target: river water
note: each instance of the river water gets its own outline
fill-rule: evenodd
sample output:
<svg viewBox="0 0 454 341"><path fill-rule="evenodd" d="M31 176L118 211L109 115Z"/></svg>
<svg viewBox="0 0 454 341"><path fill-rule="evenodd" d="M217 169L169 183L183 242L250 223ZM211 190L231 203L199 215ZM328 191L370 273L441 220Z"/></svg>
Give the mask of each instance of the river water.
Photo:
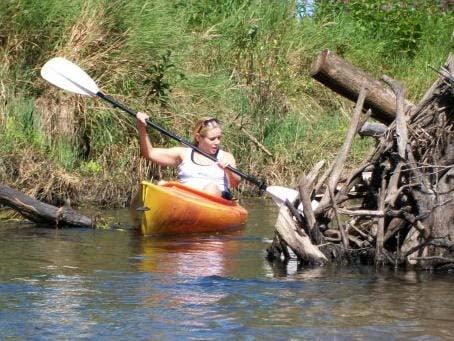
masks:
<svg viewBox="0 0 454 341"><path fill-rule="evenodd" d="M178 238L154 238L140 236L129 228L127 209L107 213L120 227L104 230L76 229L55 230L26 223L0 223L0 339L72 340L77 339L167 340L182 339L213 340L225 339L266 340L308 339L329 340L379 340L386 339L441 340L454 339L454 276L450 274L419 273L388 270L377 271L372 267L330 267L299 270L295 261L286 266L269 264L264 257L272 235L277 212L271 201L258 199L242 202L251 214L245 230L228 233Z"/></svg>

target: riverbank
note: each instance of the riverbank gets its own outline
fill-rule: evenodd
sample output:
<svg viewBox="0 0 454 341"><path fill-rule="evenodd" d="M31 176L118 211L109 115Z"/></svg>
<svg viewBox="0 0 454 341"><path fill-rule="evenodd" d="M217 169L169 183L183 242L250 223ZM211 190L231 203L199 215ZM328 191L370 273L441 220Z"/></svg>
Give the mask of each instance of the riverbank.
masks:
<svg viewBox="0 0 454 341"><path fill-rule="evenodd" d="M148 112L155 122L189 139L192 125L198 116L214 115L224 121L224 147L236 156L239 169L273 184L292 186L301 174L323 158L329 162L342 143L348 125L351 105L310 78L310 64L322 49L329 48L378 79L385 73L403 82L415 103L437 76L428 66L441 66L452 47L453 13L435 5L422 4L414 8L400 7L398 0L383 13L376 3L355 1L316 8L312 14L296 10L294 1L280 2L275 7L260 1L204 2L155 1L151 3L140 1L74 1L67 3L56 0L43 0L38 4L14 0L0 4L0 132L2 143L0 147L0 182L57 206L69 198L73 204L90 203L100 207L121 207L127 205L141 179L169 179L175 175L172 171L146 165L139 157L134 121L97 101L68 94L50 86L38 76L40 68L50 57L63 56L76 62L94 78L103 89L135 109ZM374 142L365 139L355 141L348 163L351 167L360 162ZM153 132L149 132L155 145L172 146L172 142ZM254 189L244 182L237 196L254 195Z"/></svg>

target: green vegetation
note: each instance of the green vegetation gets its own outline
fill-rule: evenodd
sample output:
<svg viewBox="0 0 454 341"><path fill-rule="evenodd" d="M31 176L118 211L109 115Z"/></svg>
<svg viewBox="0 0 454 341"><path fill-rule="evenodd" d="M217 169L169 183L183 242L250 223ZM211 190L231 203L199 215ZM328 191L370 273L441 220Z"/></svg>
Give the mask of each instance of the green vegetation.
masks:
<svg viewBox="0 0 454 341"><path fill-rule="evenodd" d="M330 49L377 78L384 73L405 82L410 100L417 101L437 76L428 66L441 66L453 48L454 13L441 9L437 1L384 0L316 1L313 15L300 16L307 8L298 8L295 1L227 0L73 0L7 0L0 3L0 165L3 183L20 184L21 188L56 203L69 196L76 200L92 200L101 205L125 205L139 179L172 176L172 171L144 164L139 158L134 121L99 101L67 94L49 85L39 77L40 67L52 56L63 56L77 63L95 79L104 91L123 101L130 107L150 113L155 122L189 139L193 122L200 116L215 115L225 122L225 148L236 154L239 168L247 173L266 178L270 183L292 185L300 174L322 159L329 161L342 143L348 126L351 105L310 78L308 73L311 63L322 49ZM349 161L351 165L358 163L374 142L358 138ZM167 146L175 143L154 132L150 132L155 144ZM243 128L272 153L271 158L238 127Z"/></svg>

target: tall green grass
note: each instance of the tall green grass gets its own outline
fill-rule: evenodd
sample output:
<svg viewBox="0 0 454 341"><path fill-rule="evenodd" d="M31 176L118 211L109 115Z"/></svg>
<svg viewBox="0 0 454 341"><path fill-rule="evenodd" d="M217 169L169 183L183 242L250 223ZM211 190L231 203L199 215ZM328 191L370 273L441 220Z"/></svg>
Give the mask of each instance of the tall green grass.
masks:
<svg viewBox="0 0 454 341"><path fill-rule="evenodd" d="M132 150L137 150L134 120L98 101L87 99L63 101L61 92L40 79L38 71L46 60L56 55L63 55L77 62L98 82L102 89L138 110L147 111L155 122L190 140L192 123L200 116L215 115L225 122L224 146L236 155L239 167L246 172L256 175L267 174L270 182L292 184L305 171L322 158L329 160L341 145L349 123L351 104L314 81L309 75L310 65L321 50L328 48L378 78L385 73L406 84L409 99L417 101L437 76L428 66L441 66L453 48L454 14L440 11L435 2L419 2L390 0L318 1L313 15L296 19L295 1L225 0L76 0L72 1L50 0L9 0L0 4L0 50L2 83L7 90L0 97L5 99L0 127L3 155L7 155L16 143L26 143L69 172L95 178L102 176L119 179L129 172L139 172L139 177L160 177L157 167L144 169ZM71 113L71 137L49 129L46 122L60 120L58 105ZM350 165L358 163L374 141L358 138L351 154ZM151 138L156 145L169 146L175 143L152 131ZM251 134L273 155L268 155L241 132L240 126ZM52 115L34 104L36 99L44 99L52 105ZM130 177L128 184L132 188L136 177Z"/></svg>

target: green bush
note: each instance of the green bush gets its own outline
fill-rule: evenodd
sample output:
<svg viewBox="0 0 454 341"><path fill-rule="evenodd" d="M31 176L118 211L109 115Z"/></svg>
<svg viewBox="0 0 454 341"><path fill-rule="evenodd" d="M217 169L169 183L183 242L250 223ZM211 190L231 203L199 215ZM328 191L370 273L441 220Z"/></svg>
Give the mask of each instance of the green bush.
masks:
<svg viewBox="0 0 454 341"><path fill-rule="evenodd" d="M310 168L318 159L331 157L342 143L348 126L351 107L346 101L311 79L309 72L312 62L321 50L328 48L377 78L385 73L404 82L410 100L417 101L437 76L428 66L441 66L453 48L454 12L443 12L434 1L384 0L316 1L313 11L302 10L305 16L297 17L296 1L224 0L76 0L72 1L50 0L10 0L0 2L0 108L4 113L0 116L1 152L5 155L14 148L15 143L28 144L71 171L79 171L87 176L100 176L100 169L118 179L135 167L128 162L137 139L133 120L128 116L93 99L66 101L63 93L40 79L38 70L48 58L62 53L74 59L97 81L102 89L137 110L147 111L155 122L189 139L192 125L199 116L215 115L225 122L225 147L234 153L240 166L246 173L267 172L287 182L295 181L296 173ZM57 131L43 132L41 118L34 107L36 98L48 99L50 103L59 103L72 113L74 134L66 139ZM350 163L358 163L372 143L363 139L355 141ZM243 127L264 146L274 154L270 157L254 144L238 127ZM153 131L151 138L154 145L171 146L173 142ZM105 153L114 147L116 160L108 160ZM154 167L146 177L158 176Z"/></svg>

